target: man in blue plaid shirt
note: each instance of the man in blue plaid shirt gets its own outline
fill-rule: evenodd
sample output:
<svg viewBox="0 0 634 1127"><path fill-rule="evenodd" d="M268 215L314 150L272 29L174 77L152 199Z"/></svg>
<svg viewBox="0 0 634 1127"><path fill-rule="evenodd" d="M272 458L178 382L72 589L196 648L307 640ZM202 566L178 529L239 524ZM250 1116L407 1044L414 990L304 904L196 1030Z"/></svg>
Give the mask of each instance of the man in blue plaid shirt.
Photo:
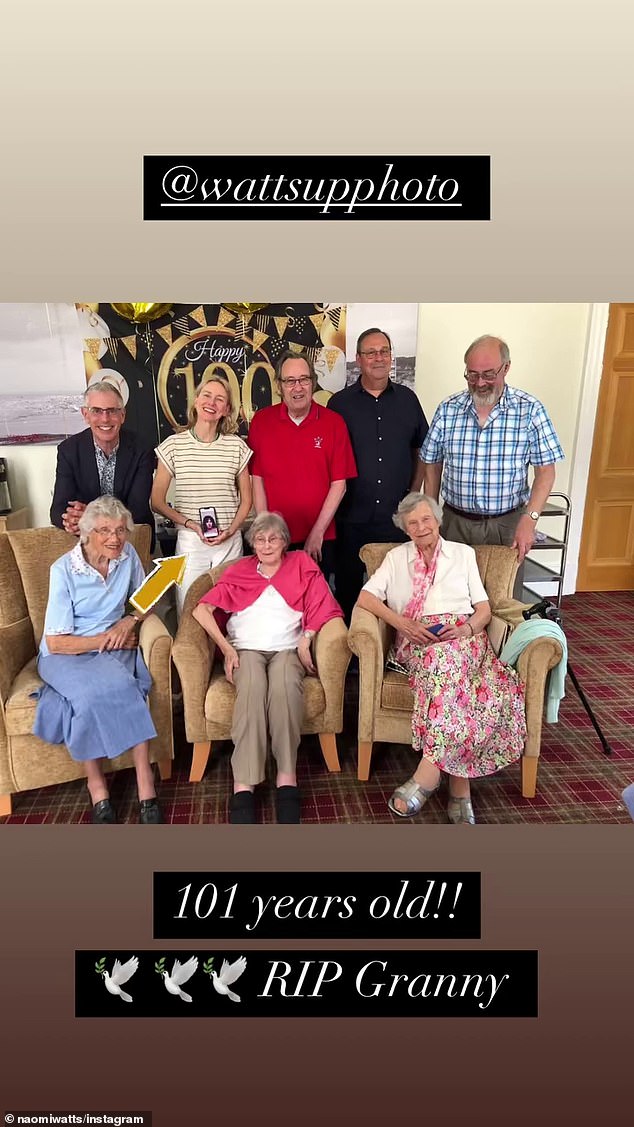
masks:
<svg viewBox="0 0 634 1127"><path fill-rule="evenodd" d="M465 377L467 390L446 399L438 406L420 453L421 460L426 463L425 492L437 500L441 489L444 500L442 534L445 539L471 544L501 544L516 547L520 564L533 545L536 525L555 480L555 463L565 456L545 408L536 398L521 390L508 386L505 381L510 365L510 354L506 342L491 336L482 336L472 343L465 354ZM533 466L534 480L530 489L527 475L529 466Z"/></svg>

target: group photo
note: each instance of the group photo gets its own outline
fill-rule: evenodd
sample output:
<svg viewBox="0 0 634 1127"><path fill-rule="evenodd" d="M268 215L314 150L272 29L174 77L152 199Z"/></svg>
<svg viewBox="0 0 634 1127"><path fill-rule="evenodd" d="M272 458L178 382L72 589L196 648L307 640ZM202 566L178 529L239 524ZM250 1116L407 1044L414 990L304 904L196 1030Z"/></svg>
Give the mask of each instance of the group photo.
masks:
<svg viewBox="0 0 634 1127"><path fill-rule="evenodd" d="M634 819L634 402L628 390L634 373L634 304L87 303L0 306L0 824L534 824L627 823Z"/></svg>

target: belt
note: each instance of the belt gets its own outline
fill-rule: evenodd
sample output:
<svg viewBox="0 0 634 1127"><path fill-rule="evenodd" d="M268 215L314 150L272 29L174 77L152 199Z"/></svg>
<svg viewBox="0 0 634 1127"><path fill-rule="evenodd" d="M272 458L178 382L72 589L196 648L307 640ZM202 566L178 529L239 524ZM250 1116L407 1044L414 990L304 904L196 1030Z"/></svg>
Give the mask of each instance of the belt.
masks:
<svg viewBox="0 0 634 1127"><path fill-rule="evenodd" d="M525 506L521 506L502 512L478 514L460 509L444 501L444 507L464 519L476 522L481 522L485 520L499 518L511 515L520 512Z"/></svg>

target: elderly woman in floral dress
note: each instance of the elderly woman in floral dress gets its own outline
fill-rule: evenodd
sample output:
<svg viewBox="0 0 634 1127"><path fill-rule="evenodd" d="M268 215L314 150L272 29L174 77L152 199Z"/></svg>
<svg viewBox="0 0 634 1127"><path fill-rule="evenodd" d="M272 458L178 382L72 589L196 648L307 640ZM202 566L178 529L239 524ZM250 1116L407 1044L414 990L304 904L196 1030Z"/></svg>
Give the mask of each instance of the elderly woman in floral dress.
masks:
<svg viewBox="0 0 634 1127"><path fill-rule="evenodd" d="M468 779L492 774L521 757L526 734L523 689L514 670L502 664L492 651L485 629L491 618L490 606L480 577L473 548L440 538L440 511L434 499L412 492L401 503L393 521L411 540L390 551L360 593L358 604L396 629L396 643L387 663L408 674L413 693L412 744L422 756L413 777L395 790L389 802L390 809L402 818L417 814L439 786L443 772L449 779L448 819L453 823L475 823Z"/></svg>

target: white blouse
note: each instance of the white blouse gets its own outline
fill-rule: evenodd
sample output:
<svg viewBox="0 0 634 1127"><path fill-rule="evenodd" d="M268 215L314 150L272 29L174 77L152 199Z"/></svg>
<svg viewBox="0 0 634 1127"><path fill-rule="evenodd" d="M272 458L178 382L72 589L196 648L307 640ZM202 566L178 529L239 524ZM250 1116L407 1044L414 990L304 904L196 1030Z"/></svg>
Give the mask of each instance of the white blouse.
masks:
<svg viewBox="0 0 634 1127"><path fill-rule="evenodd" d="M296 649L302 634L302 612L293 610L274 587L268 586L252 605L241 611L232 613L227 621L227 637L236 650L278 651Z"/></svg>
<svg viewBox="0 0 634 1127"><path fill-rule="evenodd" d="M441 539L441 547L438 559L435 580L428 593L424 606L424 614L471 614L476 603L488 601L488 597L480 577L474 549L470 546ZM397 613L402 614L413 593L414 570L418 554L415 544L409 541L388 552L383 562L362 589L375 596Z"/></svg>

